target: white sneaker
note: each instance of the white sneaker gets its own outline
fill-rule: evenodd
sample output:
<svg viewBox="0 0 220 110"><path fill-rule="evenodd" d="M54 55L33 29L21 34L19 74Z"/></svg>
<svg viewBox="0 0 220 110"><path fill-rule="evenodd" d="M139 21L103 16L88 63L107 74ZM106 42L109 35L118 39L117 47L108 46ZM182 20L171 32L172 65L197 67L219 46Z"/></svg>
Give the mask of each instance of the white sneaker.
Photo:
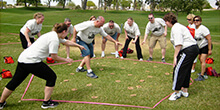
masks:
<svg viewBox="0 0 220 110"><path fill-rule="evenodd" d="M181 97L181 93L180 92L178 93L174 92L169 98L169 100L173 101L179 99Z"/></svg>
<svg viewBox="0 0 220 110"><path fill-rule="evenodd" d="M105 57L105 54L103 53L102 52L101 57Z"/></svg>
<svg viewBox="0 0 220 110"><path fill-rule="evenodd" d="M119 58L119 55L117 54L114 55L116 56L114 57Z"/></svg>
<svg viewBox="0 0 220 110"><path fill-rule="evenodd" d="M97 57L95 56L97 55L93 54L93 58Z"/></svg>
<svg viewBox="0 0 220 110"><path fill-rule="evenodd" d="M122 56L119 58L124 59L124 57Z"/></svg>
<svg viewBox="0 0 220 110"><path fill-rule="evenodd" d="M139 61L143 61L143 58L140 58Z"/></svg>
<svg viewBox="0 0 220 110"><path fill-rule="evenodd" d="M191 70L191 73L194 73L195 72L195 68L194 70Z"/></svg>
<svg viewBox="0 0 220 110"><path fill-rule="evenodd" d="M178 91L180 92L182 96L187 97L189 96L189 93L187 92L183 92L182 90Z"/></svg>

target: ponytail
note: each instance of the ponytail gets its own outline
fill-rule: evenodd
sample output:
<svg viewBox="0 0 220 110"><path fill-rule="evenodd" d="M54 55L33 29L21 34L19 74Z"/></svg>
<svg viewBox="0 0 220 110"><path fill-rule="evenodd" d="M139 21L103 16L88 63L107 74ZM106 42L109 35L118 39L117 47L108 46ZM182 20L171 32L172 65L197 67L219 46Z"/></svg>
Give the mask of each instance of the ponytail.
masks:
<svg viewBox="0 0 220 110"><path fill-rule="evenodd" d="M67 31L68 26L64 23L56 23L53 27L53 29L51 29L57 33L60 33L64 31L65 29Z"/></svg>

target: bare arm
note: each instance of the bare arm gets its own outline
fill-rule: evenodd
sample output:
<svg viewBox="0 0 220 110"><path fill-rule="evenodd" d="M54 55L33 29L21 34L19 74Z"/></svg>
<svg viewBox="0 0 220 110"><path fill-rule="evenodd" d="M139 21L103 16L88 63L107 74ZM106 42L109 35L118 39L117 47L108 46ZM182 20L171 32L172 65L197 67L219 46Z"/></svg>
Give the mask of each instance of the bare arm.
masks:
<svg viewBox="0 0 220 110"><path fill-rule="evenodd" d="M181 51L182 45L178 45L176 46L175 47L174 58L173 63L173 67L175 67L177 62L177 54L178 56L180 49Z"/></svg>
<svg viewBox="0 0 220 110"><path fill-rule="evenodd" d="M52 59L54 59L56 61L64 61L70 63L74 62L73 61L73 60L69 58L65 58L61 57L56 54L51 54Z"/></svg>
<svg viewBox="0 0 220 110"><path fill-rule="evenodd" d="M211 35L209 34L205 37L208 41L208 55L211 55L212 53L212 46Z"/></svg>
<svg viewBox="0 0 220 110"><path fill-rule="evenodd" d="M31 46L31 41L30 41L28 33L31 31L27 28L26 29L24 33L25 37L27 41L28 45L27 44L28 47Z"/></svg>
<svg viewBox="0 0 220 110"><path fill-rule="evenodd" d="M121 43L115 40L109 35L108 35L104 38L106 38L111 41L115 43L117 45L123 45Z"/></svg>
<svg viewBox="0 0 220 110"><path fill-rule="evenodd" d="M42 35L41 34L39 31L37 34L38 38Z"/></svg>
<svg viewBox="0 0 220 110"><path fill-rule="evenodd" d="M144 39L142 43L142 45L145 44L146 40L148 36L148 34L145 34Z"/></svg>
<svg viewBox="0 0 220 110"><path fill-rule="evenodd" d="M79 50L84 50L82 49L86 50L84 47L72 41L67 40L66 42L62 43L63 44L67 46L71 46L78 47L81 49Z"/></svg>
<svg viewBox="0 0 220 110"><path fill-rule="evenodd" d="M73 37L71 41L73 42L77 42L76 41L77 32L74 26L73 33Z"/></svg>

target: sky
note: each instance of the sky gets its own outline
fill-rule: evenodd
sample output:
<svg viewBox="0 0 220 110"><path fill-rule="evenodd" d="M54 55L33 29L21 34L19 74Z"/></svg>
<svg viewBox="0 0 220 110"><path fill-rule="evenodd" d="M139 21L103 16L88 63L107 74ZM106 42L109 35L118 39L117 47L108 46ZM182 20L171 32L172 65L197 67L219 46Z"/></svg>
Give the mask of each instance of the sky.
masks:
<svg viewBox="0 0 220 110"><path fill-rule="evenodd" d="M215 6L216 0L208 0L208 1L213 8L217 8L216 4ZM2 1L7 1L7 4L15 4L16 2L16 0L4 0ZM73 2L77 5L80 5L81 7L81 0L70 0ZM96 5L97 7L98 3L98 0L87 0L89 1L93 1ZM41 0L42 5L43 4L46 4L47 0ZM54 2L50 4L52 5L50 6L54 6L58 3ZM2 0L0 0L0 1L1 1Z"/></svg>

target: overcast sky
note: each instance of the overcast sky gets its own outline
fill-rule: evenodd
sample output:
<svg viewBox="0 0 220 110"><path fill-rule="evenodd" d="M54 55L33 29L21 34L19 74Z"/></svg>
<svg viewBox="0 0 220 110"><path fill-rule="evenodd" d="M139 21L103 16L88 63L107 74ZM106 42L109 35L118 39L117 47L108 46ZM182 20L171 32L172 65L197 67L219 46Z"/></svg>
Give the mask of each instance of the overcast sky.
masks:
<svg viewBox="0 0 220 110"><path fill-rule="evenodd" d="M213 8L217 8L216 4L215 6L216 0L208 0L208 1ZM16 2L16 0L4 0L2 1L7 1L7 4L15 4ZM77 5L81 5L81 0L70 0L73 2ZM97 7L98 3L98 0L87 0L89 1L93 1L96 5ZM43 4L46 4L47 0L41 0L42 5ZM58 3L54 2L50 4L52 5L53 6L54 6Z"/></svg>

